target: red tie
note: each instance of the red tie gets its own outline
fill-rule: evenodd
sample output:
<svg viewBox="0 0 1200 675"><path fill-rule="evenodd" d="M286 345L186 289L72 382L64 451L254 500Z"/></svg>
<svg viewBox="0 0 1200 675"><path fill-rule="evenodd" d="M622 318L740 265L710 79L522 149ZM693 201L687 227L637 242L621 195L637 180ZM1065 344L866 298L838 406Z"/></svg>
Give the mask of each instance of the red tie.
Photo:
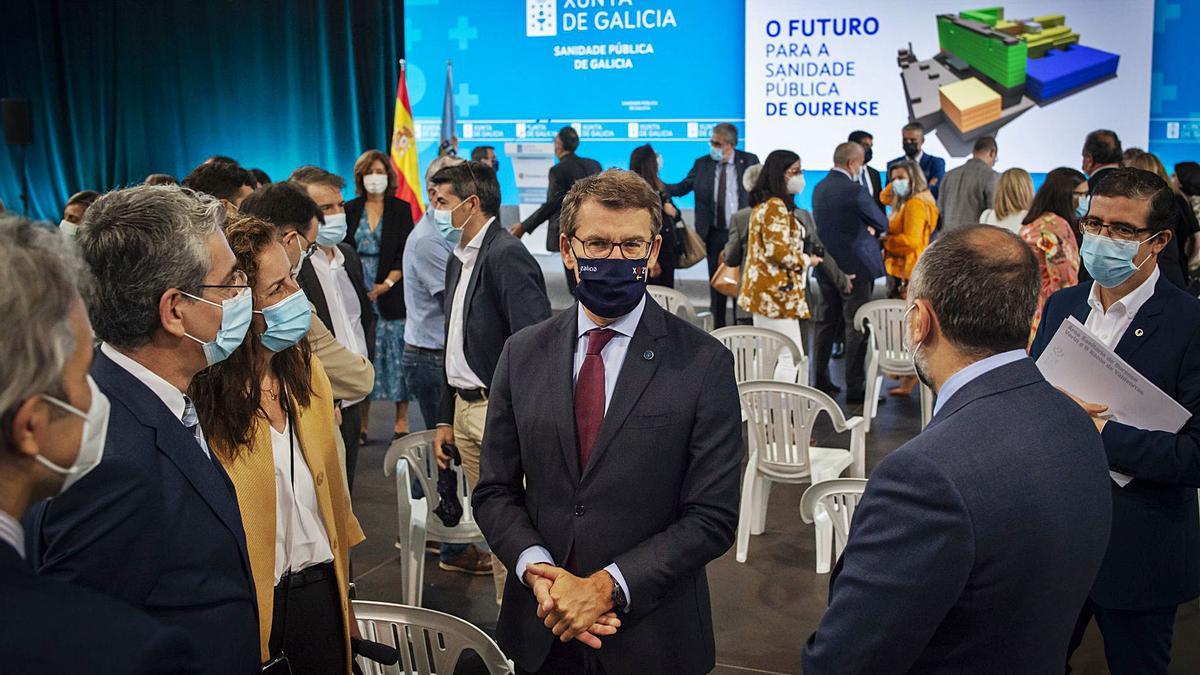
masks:
<svg viewBox="0 0 1200 675"><path fill-rule="evenodd" d="M577 379L575 390L575 415L577 430L580 468L581 474L588 465L595 440L604 417L605 407L605 368L601 352L611 339L618 335L615 331L608 329L592 329L587 332L588 342L586 354Z"/></svg>

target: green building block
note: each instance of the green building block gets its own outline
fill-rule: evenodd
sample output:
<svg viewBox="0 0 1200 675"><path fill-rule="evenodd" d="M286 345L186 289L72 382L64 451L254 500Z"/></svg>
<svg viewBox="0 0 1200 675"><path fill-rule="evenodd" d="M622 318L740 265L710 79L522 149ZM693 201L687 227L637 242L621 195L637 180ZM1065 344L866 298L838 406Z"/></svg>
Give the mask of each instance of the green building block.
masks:
<svg viewBox="0 0 1200 675"><path fill-rule="evenodd" d="M1004 11L1002 7L991 7L964 11L959 14L960 18L972 21L976 21L991 26L995 26L997 22L1004 18Z"/></svg>
<svg viewBox="0 0 1200 675"><path fill-rule="evenodd" d="M971 66L1008 89L1024 85L1029 47L1026 41L993 29L986 24L952 15L941 15L937 17L940 49L961 58Z"/></svg>

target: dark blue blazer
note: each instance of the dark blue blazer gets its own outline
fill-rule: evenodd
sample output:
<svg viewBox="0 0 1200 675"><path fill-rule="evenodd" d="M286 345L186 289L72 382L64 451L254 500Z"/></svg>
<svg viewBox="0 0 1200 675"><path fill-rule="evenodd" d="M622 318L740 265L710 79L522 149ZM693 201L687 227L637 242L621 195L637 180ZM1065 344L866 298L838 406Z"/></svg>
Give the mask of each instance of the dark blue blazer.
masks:
<svg viewBox="0 0 1200 675"><path fill-rule="evenodd" d="M716 227L716 201L715 182L718 164L708 154L696 159L686 177L679 183L666 185L666 190L672 197L680 197L694 191L694 212L696 233L702 238L707 238L708 232ZM733 162L737 173L737 209L745 208L748 204L748 194L743 185L742 179L747 168L760 163L759 159L755 154L735 149Z"/></svg>
<svg viewBox="0 0 1200 675"><path fill-rule="evenodd" d="M98 350L90 373L112 404L103 461L70 489L27 514L32 557L37 561L39 574L93 589L142 609L163 624L183 628L206 672L250 675L259 671L259 630L254 590L239 508L232 484L217 462L209 460L193 436L149 388Z"/></svg>
<svg viewBox="0 0 1200 675"><path fill-rule="evenodd" d="M929 184L930 190L935 198L938 196L940 185L945 176L946 171L945 166L945 160L940 157L933 156L927 153L923 153L919 165L926 179ZM889 172L892 166L901 162L908 160L907 156L902 156L889 161L886 167Z"/></svg>
<svg viewBox="0 0 1200 675"><path fill-rule="evenodd" d="M829 609L802 652L805 675L916 673L1063 673L1069 639L1104 554L1110 530L1110 489L1103 444L1090 419L1076 404L1045 381L1031 359L1024 359L989 371L966 384L948 399L925 431L886 457L874 471L855 515L848 544L831 577Z"/></svg>
<svg viewBox="0 0 1200 675"><path fill-rule="evenodd" d="M188 637L178 628L165 628L143 613L99 594L51 579L37 577L14 549L0 541L0 637L0 670L26 675L84 673L95 675L167 675L199 673Z"/></svg>
<svg viewBox="0 0 1200 675"><path fill-rule="evenodd" d="M1200 379L1200 302L1160 276L1151 298L1142 306L1114 351L1140 373L1194 414L1178 434L1145 431L1109 421L1102 434L1109 464L1114 470L1136 477L1125 488L1110 482L1113 505L1113 527L1109 549L1090 596L1101 607L1126 610L1143 610L1177 605L1200 596L1200 526L1196 489L1200 484ZM1087 303L1092 284L1082 284L1051 295L1044 308L1041 323L1031 351L1037 358L1068 315L1084 323L1091 310Z"/></svg>
<svg viewBox="0 0 1200 675"><path fill-rule="evenodd" d="M860 281L877 279L885 274L880 246L877 239L868 232L867 227L873 227L879 235L888 232L888 222L866 189L839 171L832 170L817 184L813 194L813 216L817 226L819 236L826 250L844 273L856 275Z"/></svg>

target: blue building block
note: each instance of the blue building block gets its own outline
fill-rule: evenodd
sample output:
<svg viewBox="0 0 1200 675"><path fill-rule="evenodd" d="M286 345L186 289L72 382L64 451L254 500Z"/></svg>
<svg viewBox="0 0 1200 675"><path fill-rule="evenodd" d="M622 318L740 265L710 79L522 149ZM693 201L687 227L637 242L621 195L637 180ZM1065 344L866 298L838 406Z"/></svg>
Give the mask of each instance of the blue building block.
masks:
<svg viewBox="0 0 1200 675"><path fill-rule="evenodd" d="M1041 58L1028 60L1027 67L1026 92L1034 100L1040 102L1055 98L1116 74L1119 61L1119 55L1080 45L1075 44L1061 50L1053 49Z"/></svg>

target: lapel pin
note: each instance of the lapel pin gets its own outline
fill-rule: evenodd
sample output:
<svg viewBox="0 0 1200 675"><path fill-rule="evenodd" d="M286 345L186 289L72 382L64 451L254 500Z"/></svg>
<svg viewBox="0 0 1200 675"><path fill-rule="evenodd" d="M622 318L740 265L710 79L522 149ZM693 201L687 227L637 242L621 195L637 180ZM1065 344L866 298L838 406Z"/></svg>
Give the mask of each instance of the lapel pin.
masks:
<svg viewBox="0 0 1200 675"><path fill-rule="evenodd" d="M653 351L647 349L643 354L643 358L648 361L652 360L655 356Z"/></svg>
<svg viewBox="0 0 1200 675"><path fill-rule="evenodd" d="M1144 332L1144 330L1140 328L1139 328L1135 330L1135 336L1139 337L1143 336Z"/></svg>

